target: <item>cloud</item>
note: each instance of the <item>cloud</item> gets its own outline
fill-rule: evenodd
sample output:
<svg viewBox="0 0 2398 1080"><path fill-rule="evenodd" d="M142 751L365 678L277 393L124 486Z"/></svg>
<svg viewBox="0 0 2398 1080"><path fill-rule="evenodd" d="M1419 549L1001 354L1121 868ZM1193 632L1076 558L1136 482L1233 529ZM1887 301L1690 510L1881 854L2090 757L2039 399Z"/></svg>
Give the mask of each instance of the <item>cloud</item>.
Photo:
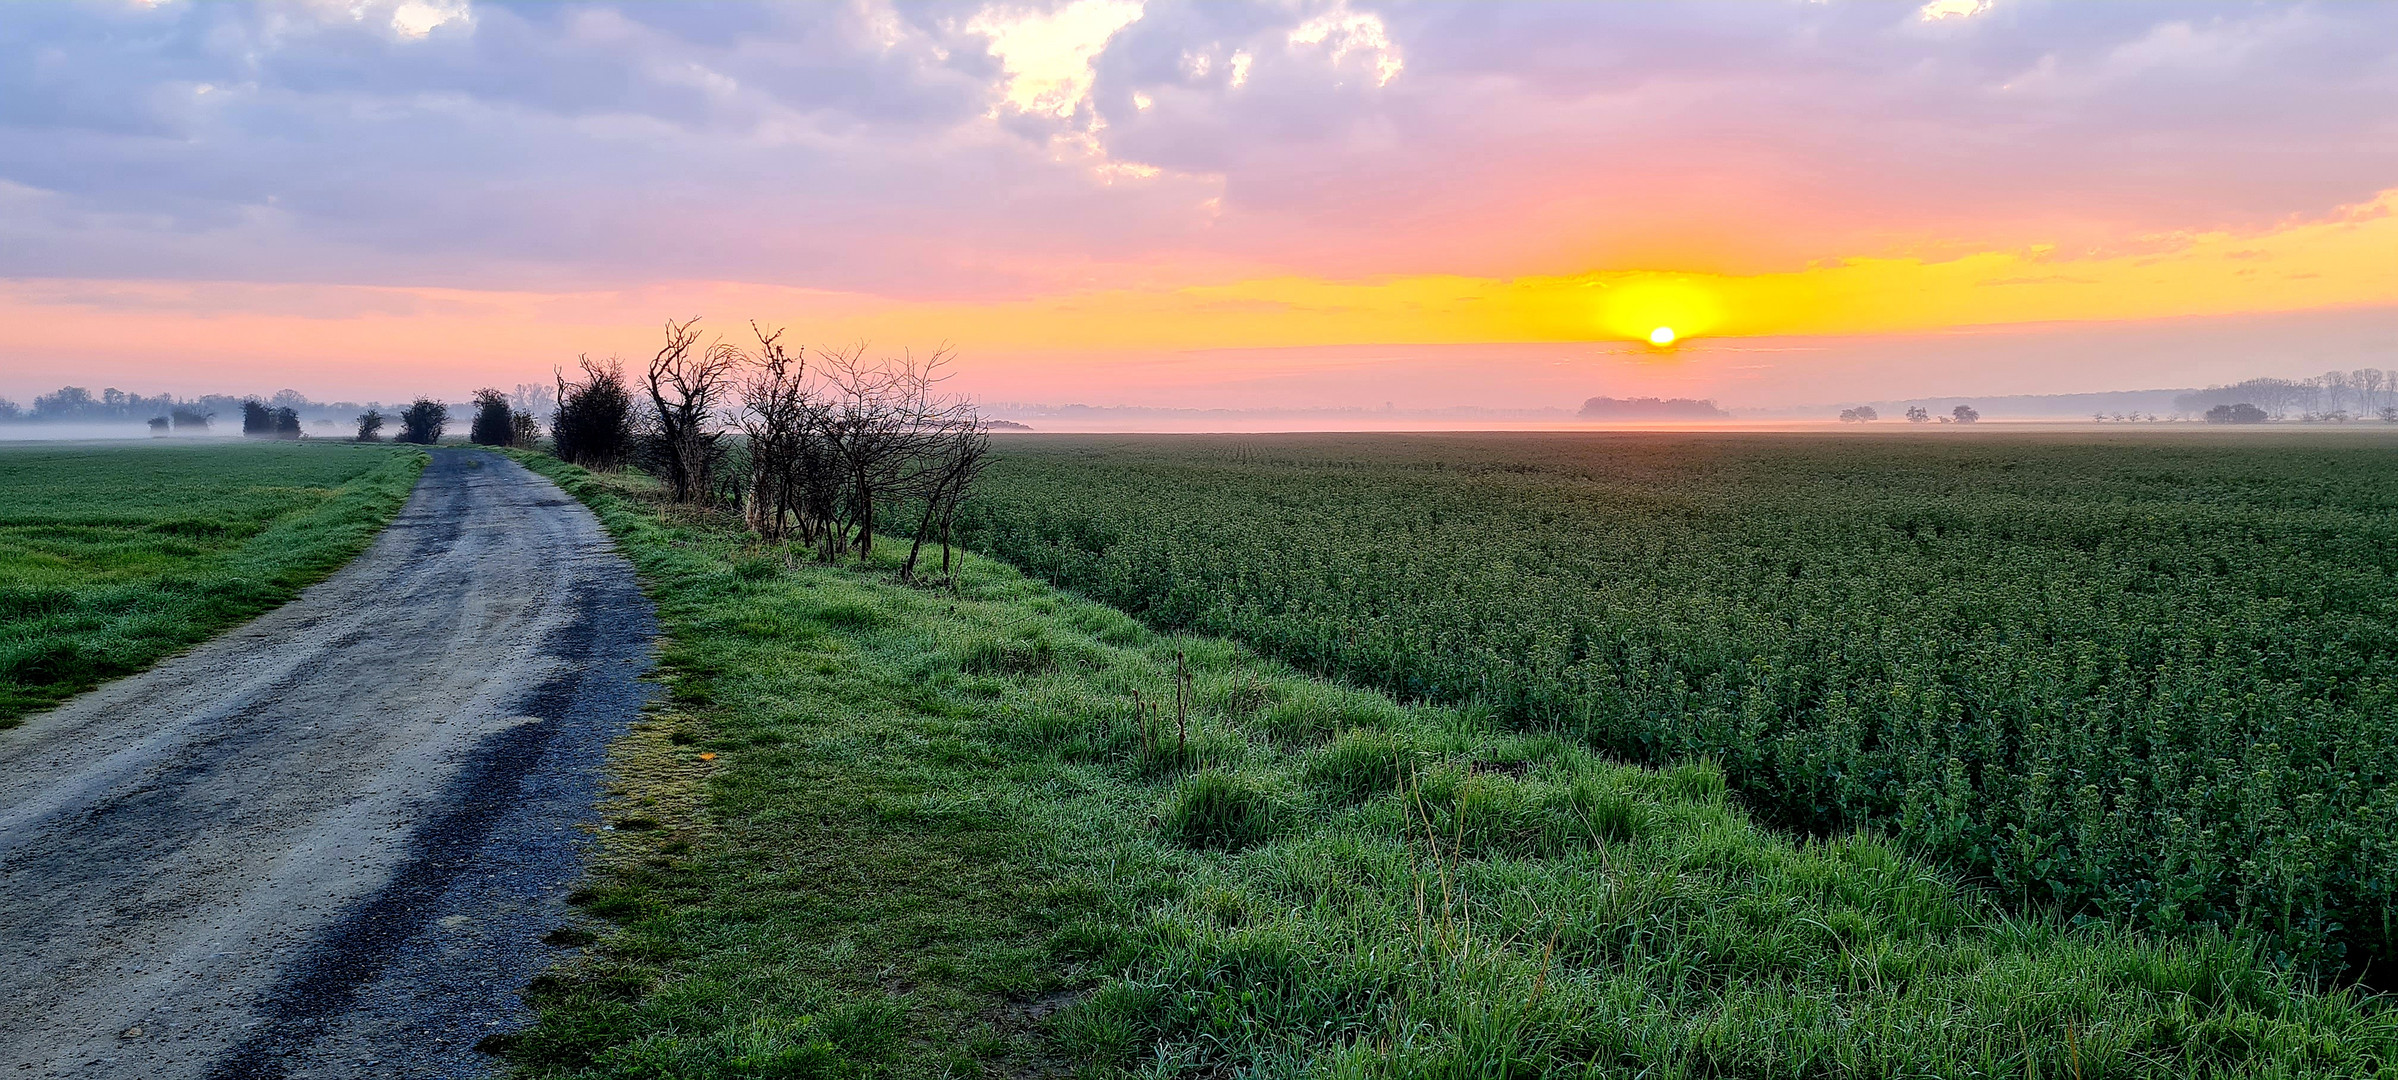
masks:
<svg viewBox="0 0 2398 1080"><path fill-rule="evenodd" d="M1084 107L1094 78L1092 61L1118 32L1142 17L1142 0L1073 0L1051 11L996 7L984 9L966 24L967 31L989 38L991 52L999 61L1005 74L1002 90L1003 100L1018 111L1066 119Z"/></svg>
<svg viewBox="0 0 2398 1080"><path fill-rule="evenodd" d="M1078 0L978 6L893 0L784 5L467 3L463 0L263 0L257 3L22 5L0 27L0 273L27 278L167 277L420 286L602 288L662 280L731 280L912 298L1023 297L1122 281L1199 283L1281 274L1571 274L1616 267L1754 274L1845 256L1942 258L2046 243L2072 255L2124 250L2172 232L2258 228L2363 202L2398 179L2398 134L2380 104L2398 96L2398 8L2382 5L1973 3L1972 33L1926 32L1921 6L1385 3L1378 0Z"/></svg>
<svg viewBox="0 0 2398 1080"><path fill-rule="evenodd" d="M1993 0L1931 0L1919 7L1917 16L1922 22L1933 22L1972 18L1988 12L1993 7Z"/></svg>
<svg viewBox="0 0 2398 1080"><path fill-rule="evenodd" d="M1333 63L1338 64L1354 55L1368 58L1377 86L1386 85L1405 68L1381 18L1373 13L1352 11L1344 0L1330 9L1316 15L1291 30L1287 36L1288 43L1294 46L1321 47ZM1236 57L1234 85L1246 80L1246 65Z"/></svg>
<svg viewBox="0 0 2398 1080"><path fill-rule="evenodd" d="M397 33L406 38L423 38L446 24L471 22L472 10L467 0L405 0L392 9L388 25Z"/></svg>

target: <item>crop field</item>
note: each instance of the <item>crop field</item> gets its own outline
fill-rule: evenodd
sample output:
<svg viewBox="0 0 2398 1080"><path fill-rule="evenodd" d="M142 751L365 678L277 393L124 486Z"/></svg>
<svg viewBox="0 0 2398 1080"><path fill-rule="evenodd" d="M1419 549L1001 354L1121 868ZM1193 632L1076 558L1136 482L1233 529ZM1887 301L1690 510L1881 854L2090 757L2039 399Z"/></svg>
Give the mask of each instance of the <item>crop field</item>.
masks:
<svg viewBox="0 0 2398 1080"><path fill-rule="evenodd" d="M171 444L0 444L0 728L15 726L25 714L156 660L281 603L361 550L404 501L425 459L419 451L334 444L181 443Z"/></svg>
<svg viewBox="0 0 2398 1080"><path fill-rule="evenodd" d="M2384 437L1974 435L1970 437L1632 434L1010 439L961 525L976 546L1158 628L1232 637L1308 672L1463 711L1473 724L1643 764L1721 768L1739 805L1798 835L1839 836L1864 826L1980 886L2012 912L2079 918L2176 939L2230 931L2288 971L2386 982L2398 895L2398 445Z"/></svg>
<svg viewBox="0 0 2398 1080"><path fill-rule="evenodd" d="M601 867L575 898L591 915L588 953L535 985L536 1026L492 1042L524 1075L571 1077L943 1076L1726 1077L2376 1077L2398 1072L2398 1014L2382 999L2317 986L2224 934L2169 935L2018 911L1884 838L1799 838L1753 820L1711 763L1648 769L1612 762L1572 737L1498 727L1480 709L1414 704L1320 680L1224 638L1167 633L974 556L953 590L901 583L895 544L865 567L816 563L802 546L760 543L732 513L665 504L659 483L633 475L593 475L530 453L518 455L597 509L658 601L668 697L617 750Z"/></svg>

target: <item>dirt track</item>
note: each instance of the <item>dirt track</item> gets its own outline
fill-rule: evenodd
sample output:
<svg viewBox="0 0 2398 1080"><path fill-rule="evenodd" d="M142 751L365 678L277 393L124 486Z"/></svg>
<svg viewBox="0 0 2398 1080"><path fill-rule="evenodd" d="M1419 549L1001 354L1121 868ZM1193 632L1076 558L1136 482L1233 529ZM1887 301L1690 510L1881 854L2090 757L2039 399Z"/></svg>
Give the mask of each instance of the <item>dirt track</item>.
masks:
<svg viewBox="0 0 2398 1080"><path fill-rule="evenodd" d="M496 454L440 449L403 511L366 554L289 605L147 673L100 688L0 738L0 1077L458 1076L488 1071L473 1042L524 1021L515 991L559 953L536 939L565 921L564 892L577 875L604 747L639 710L653 624L630 571L589 512L547 482Z"/></svg>

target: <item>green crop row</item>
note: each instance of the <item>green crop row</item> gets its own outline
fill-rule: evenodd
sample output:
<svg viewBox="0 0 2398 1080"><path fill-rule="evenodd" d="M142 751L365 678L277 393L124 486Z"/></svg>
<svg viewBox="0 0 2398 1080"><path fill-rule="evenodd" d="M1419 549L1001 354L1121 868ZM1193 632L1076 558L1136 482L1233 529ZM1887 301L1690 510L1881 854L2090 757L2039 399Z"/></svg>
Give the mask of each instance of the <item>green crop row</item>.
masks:
<svg viewBox="0 0 2398 1080"><path fill-rule="evenodd" d="M962 523L973 544L1160 627L1234 636L1307 669L1418 699L1464 706L1499 724L1549 731L1645 764L1712 759L1764 819L1812 834L1868 824L1985 881L2006 900L2168 933L2215 926L2255 938L2284 965L2327 976L2391 957L2398 874L2398 444L2387 440L2041 437L1954 439L1651 435L1011 439Z"/></svg>

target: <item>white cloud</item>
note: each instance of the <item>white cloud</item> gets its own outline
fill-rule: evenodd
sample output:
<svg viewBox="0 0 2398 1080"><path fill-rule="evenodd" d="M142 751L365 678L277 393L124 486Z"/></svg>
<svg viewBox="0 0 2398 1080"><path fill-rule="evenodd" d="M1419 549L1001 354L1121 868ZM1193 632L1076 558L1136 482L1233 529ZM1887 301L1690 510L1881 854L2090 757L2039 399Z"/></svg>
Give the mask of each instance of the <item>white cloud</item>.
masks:
<svg viewBox="0 0 2398 1080"><path fill-rule="evenodd" d="M440 26L452 22L472 22L472 12L468 0L405 0L393 9L389 24L394 31L404 37L421 39Z"/></svg>
<svg viewBox="0 0 2398 1080"><path fill-rule="evenodd" d="M1379 15L1351 11L1344 0L1331 9L1301 24L1288 34L1288 43L1295 46L1324 46L1335 64L1354 54L1370 53L1377 86L1386 85L1403 70L1403 62Z"/></svg>
<svg viewBox="0 0 2398 1080"><path fill-rule="evenodd" d="M989 38L991 53L999 60L1006 77L1002 95L1006 103L1023 113L1070 118L1085 105L1094 79L1093 61L1117 33L1139 19L1143 12L1143 0L1075 0L1048 12L993 7L982 10L966 26L966 31Z"/></svg>
<svg viewBox="0 0 2398 1080"><path fill-rule="evenodd" d="M1935 22L1954 19L1968 19L1985 13L1992 8L1995 0L1931 0L1919 9L1918 18L1925 22Z"/></svg>
<svg viewBox="0 0 2398 1080"><path fill-rule="evenodd" d="M1236 88L1246 84L1254 58L1246 51L1234 53L1229 62L1229 85Z"/></svg>

